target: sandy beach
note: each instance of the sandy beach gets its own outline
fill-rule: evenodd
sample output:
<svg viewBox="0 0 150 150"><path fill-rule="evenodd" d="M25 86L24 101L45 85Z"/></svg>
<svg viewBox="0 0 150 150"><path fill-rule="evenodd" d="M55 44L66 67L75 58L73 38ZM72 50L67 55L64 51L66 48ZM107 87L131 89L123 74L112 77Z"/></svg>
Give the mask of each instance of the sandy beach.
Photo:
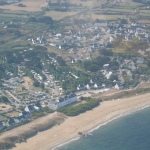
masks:
<svg viewBox="0 0 150 150"><path fill-rule="evenodd" d="M75 138L79 137L78 132L81 132L86 133L96 127L112 119L120 116L137 110L150 105L150 93L142 95L137 95L133 97L120 99L112 101L108 101L102 102L100 106L92 110L78 116L74 117L70 117L66 118L64 122L59 125L57 125L50 129L39 133L31 138L30 138L25 142L21 143L17 143L13 150L27 150L25 149L33 150L51 150L55 147L74 138ZM13 133L17 132L17 128L12 130L14 131L13 132ZM12 131L8 131L7 133L3 133L4 135L12 132ZM23 125L25 126L19 128L24 128L29 125ZM44 117L42 118L41 119L42 122ZM39 117L38 121L41 121Z"/></svg>

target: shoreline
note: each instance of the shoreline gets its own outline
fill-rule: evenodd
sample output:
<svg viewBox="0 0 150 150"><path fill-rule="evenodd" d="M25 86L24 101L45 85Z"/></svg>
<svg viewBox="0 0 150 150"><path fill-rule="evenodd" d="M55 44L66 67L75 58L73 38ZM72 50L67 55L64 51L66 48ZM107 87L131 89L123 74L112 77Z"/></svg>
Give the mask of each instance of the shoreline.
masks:
<svg viewBox="0 0 150 150"><path fill-rule="evenodd" d="M112 101L106 101L102 102L100 106L92 110L75 117L68 117L62 124L54 126L54 127L46 131L41 132L39 133L35 136L28 139L26 143L17 143L13 150L23 150L28 149L32 147L32 150L55 150L59 147L69 143L75 140L77 140L81 137L78 134L78 132L87 133L89 133L114 120L119 118L130 114L147 107L150 107L150 101L149 96L150 98L150 93L145 94L133 96L134 97L120 99Z"/></svg>
<svg viewBox="0 0 150 150"><path fill-rule="evenodd" d="M147 108L150 107L150 104L142 107L140 107L138 108L129 112L125 112L107 121L95 127L86 133L84 134L88 134L94 131L99 129L100 127L104 126L109 123L120 118L127 116L139 111ZM58 145L55 147L51 149L46 149L49 150L57 150L57 148L59 148L72 142L75 141L79 140L81 137L79 136L77 137L75 137L75 138L60 144L61 145Z"/></svg>

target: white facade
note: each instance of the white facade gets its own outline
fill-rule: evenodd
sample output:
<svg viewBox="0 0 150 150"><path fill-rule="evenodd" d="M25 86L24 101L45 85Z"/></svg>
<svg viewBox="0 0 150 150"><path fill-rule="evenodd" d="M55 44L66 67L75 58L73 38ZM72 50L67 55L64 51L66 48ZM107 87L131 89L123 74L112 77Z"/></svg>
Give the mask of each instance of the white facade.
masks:
<svg viewBox="0 0 150 150"><path fill-rule="evenodd" d="M62 98L61 98L56 102L51 102L49 103L49 107L55 110L57 109L65 106L75 102L77 101L77 96L75 94L71 94L66 96Z"/></svg>
<svg viewBox="0 0 150 150"><path fill-rule="evenodd" d="M117 83L114 87L114 89L119 90L123 89L123 86L118 84Z"/></svg>
<svg viewBox="0 0 150 150"><path fill-rule="evenodd" d="M31 112L30 111L28 107L27 105L24 110L27 112Z"/></svg>
<svg viewBox="0 0 150 150"><path fill-rule="evenodd" d="M17 1L15 0L7 0L5 1L9 4L15 3Z"/></svg>

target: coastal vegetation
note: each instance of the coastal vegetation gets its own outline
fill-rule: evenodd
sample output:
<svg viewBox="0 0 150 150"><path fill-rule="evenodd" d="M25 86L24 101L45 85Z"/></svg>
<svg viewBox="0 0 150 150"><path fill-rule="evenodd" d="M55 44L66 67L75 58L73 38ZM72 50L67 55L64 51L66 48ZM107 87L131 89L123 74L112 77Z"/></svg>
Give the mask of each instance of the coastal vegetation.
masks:
<svg viewBox="0 0 150 150"><path fill-rule="evenodd" d="M84 99L85 103L76 105L77 106L71 106L60 108L56 111L63 113L68 116L76 116L82 113L86 113L84 112L91 110L96 107L100 105L100 101L101 102L103 101L91 98L81 98Z"/></svg>
<svg viewBox="0 0 150 150"><path fill-rule="evenodd" d="M47 114L53 113L55 111L53 110L48 107L45 107L41 109L41 110L33 112L32 115L32 119L35 119L43 116Z"/></svg>

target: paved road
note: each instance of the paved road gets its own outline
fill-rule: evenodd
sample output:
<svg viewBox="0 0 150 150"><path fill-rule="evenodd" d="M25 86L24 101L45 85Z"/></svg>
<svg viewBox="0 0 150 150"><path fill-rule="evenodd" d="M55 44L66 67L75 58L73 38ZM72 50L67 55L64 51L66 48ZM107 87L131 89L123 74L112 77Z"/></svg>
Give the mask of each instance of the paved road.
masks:
<svg viewBox="0 0 150 150"><path fill-rule="evenodd" d="M4 91L7 93L7 94L18 102L20 103L20 101L17 97L12 94L7 90Z"/></svg>
<svg viewBox="0 0 150 150"><path fill-rule="evenodd" d="M43 70L42 72L46 77L47 79L51 81L52 80L54 85L54 89L52 89L52 93L54 93L57 97L60 93L59 90L54 80L51 79L48 74L46 74Z"/></svg>

